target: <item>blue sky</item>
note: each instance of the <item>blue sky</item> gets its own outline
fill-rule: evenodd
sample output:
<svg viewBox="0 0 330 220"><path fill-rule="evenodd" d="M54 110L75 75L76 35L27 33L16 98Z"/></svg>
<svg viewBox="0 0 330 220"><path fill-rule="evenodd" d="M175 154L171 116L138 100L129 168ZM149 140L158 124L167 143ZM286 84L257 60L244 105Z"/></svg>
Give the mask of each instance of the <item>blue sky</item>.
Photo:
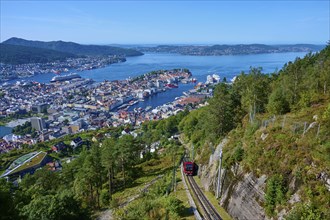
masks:
<svg viewBox="0 0 330 220"><path fill-rule="evenodd" d="M214 44L261 43L273 44L290 43L308 43L325 44L330 38L329 12L330 8L329 1L211 1L68 1L9 1L1 0L0 42L12 37L19 37L27 39L48 41L55 40L60 40L91 44L144 44L148 43L153 44L176 43Z"/></svg>

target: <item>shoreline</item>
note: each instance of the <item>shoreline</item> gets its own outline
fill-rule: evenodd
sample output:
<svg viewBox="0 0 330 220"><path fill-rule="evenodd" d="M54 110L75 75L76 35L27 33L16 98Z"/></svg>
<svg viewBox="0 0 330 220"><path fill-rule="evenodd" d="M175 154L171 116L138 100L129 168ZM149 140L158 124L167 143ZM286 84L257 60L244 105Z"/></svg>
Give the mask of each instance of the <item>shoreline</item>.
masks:
<svg viewBox="0 0 330 220"><path fill-rule="evenodd" d="M30 121L30 118L27 118L23 119L19 119L11 121L4 125L4 127L14 128L15 127L19 125L23 125L25 122Z"/></svg>
<svg viewBox="0 0 330 220"><path fill-rule="evenodd" d="M81 67L77 68L69 69L66 71L60 71L60 75L61 74L63 73L64 75L76 72L80 72L93 70L105 68L113 64L122 63L126 62L127 61L126 57L125 59L115 62L107 64L96 66L91 67L93 68L81 69ZM12 81L21 81L28 80L28 78L36 77L36 76L53 73L55 72L52 70L57 68L52 68L54 69L47 71L49 72L43 72L31 75L21 76L16 76L18 77L8 79L0 80L0 84L7 83L5 82ZM10 65L14 66L19 65L37 65L41 63L29 63L27 64L4 64L6 65Z"/></svg>

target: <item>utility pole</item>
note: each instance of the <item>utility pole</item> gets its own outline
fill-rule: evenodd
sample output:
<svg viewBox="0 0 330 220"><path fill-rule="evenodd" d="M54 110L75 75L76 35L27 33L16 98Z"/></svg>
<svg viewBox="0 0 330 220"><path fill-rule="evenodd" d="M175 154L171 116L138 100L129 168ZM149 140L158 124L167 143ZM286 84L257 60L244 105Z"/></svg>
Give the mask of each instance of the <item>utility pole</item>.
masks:
<svg viewBox="0 0 330 220"><path fill-rule="evenodd" d="M320 123L319 123L317 131L317 133L316 137L318 137L320 130Z"/></svg>
<svg viewBox="0 0 330 220"><path fill-rule="evenodd" d="M219 159L219 163L218 174L217 185L216 198L218 199L220 197L221 187L221 177L222 161L222 149L220 150Z"/></svg>
<svg viewBox="0 0 330 220"><path fill-rule="evenodd" d="M176 192L176 166L174 161L174 168L173 172L174 176L174 192Z"/></svg>
<svg viewBox="0 0 330 220"><path fill-rule="evenodd" d="M282 126L282 131L284 129L286 118L286 114L283 119Z"/></svg>
<svg viewBox="0 0 330 220"><path fill-rule="evenodd" d="M307 126L307 122L305 122L304 125L304 130L302 136L304 136L306 131Z"/></svg>
<svg viewBox="0 0 330 220"><path fill-rule="evenodd" d="M176 149L175 147L175 151L173 155L173 179L172 177L173 185L173 191L176 192Z"/></svg>

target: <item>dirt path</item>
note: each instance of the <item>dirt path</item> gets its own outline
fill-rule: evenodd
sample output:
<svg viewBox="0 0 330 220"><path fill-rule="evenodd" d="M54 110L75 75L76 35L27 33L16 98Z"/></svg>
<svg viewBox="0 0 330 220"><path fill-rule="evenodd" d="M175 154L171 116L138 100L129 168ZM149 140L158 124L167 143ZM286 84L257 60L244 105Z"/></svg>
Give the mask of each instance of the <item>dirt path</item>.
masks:
<svg viewBox="0 0 330 220"><path fill-rule="evenodd" d="M131 197L126 201L118 206L120 207L118 208L123 208L129 204L131 202L140 197L143 192L147 192L149 187L153 185L158 180L164 176L165 175L159 175L148 183L141 189L139 193ZM112 214L112 210L111 209L107 209L107 210L101 212L99 216L98 215L97 220L110 220L114 219Z"/></svg>

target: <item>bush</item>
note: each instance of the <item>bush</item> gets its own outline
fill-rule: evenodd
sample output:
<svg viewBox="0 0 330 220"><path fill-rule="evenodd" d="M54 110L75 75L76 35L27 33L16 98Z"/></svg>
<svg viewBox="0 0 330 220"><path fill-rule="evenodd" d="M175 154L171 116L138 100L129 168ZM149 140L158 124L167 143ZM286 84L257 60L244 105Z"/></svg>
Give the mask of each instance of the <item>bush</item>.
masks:
<svg viewBox="0 0 330 220"><path fill-rule="evenodd" d="M248 125L245 131L245 135L247 136L251 136L258 130L260 126L260 122L256 121Z"/></svg>
<svg viewBox="0 0 330 220"><path fill-rule="evenodd" d="M321 214L317 208L309 204L301 205L303 204L298 204L286 217L285 219L288 220L320 220L325 218L322 218Z"/></svg>
<svg viewBox="0 0 330 220"><path fill-rule="evenodd" d="M287 190L284 184L284 181L282 175L274 175L268 179L267 184L265 198L266 202L265 203L266 213L271 216L274 214L275 207L279 204L283 204L285 200L285 194Z"/></svg>
<svg viewBox="0 0 330 220"><path fill-rule="evenodd" d="M288 102L283 94L283 89L279 88L274 90L271 94L269 98L269 101L267 105L267 109L269 113L277 115L286 113L290 111L289 104L289 102Z"/></svg>
<svg viewBox="0 0 330 220"><path fill-rule="evenodd" d="M242 161L244 155L244 151L242 147L240 146L236 147L234 154L233 155L233 157L234 161L238 162Z"/></svg>
<svg viewBox="0 0 330 220"><path fill-rule="evenodd" d="M100 196L101 206L104 207L105 207L109 206L110 202L110 198L109 193L107 189L103 189L101 192Z"/></svg>

